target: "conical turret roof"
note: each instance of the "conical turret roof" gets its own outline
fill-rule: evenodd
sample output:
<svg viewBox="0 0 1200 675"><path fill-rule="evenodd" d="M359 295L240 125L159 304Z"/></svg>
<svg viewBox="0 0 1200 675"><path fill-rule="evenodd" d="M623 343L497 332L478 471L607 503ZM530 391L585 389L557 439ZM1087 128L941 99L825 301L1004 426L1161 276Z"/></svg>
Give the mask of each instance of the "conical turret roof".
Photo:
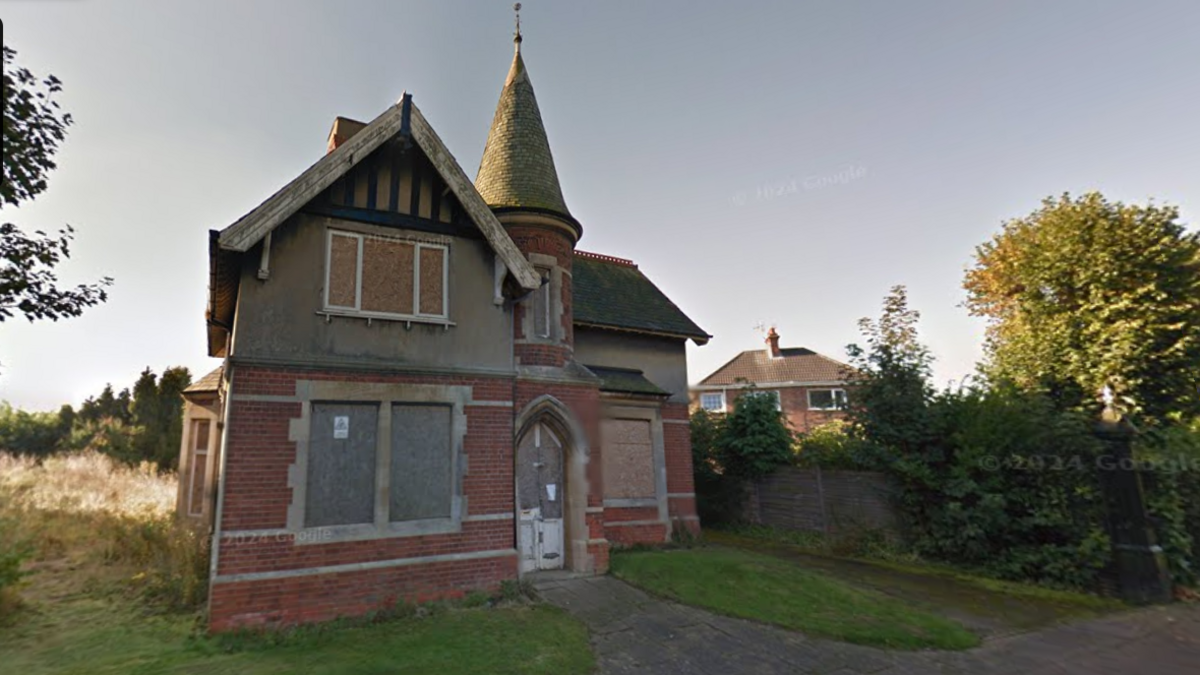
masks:
<svg viewBox="0 0 1200 675"><path fill-rule="evenodd" d="M476 189L491 208L527 208L547 211L571 218L563 197L550 148L532 85L520 51L521 38L518 33L513 61L497 106L475 183Z"/></svg>

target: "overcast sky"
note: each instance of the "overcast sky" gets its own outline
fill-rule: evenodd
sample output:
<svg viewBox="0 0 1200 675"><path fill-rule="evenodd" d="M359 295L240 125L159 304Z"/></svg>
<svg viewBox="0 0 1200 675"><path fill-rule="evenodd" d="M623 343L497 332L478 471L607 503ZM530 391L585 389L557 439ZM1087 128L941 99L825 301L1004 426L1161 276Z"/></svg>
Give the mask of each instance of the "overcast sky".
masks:
<svg viewBox="0 0 1200 675"><path fill-rule="evenodd" d="M1174 203L1193 224L1200 204L1200 2L859 2L529 2L523 10L524 49L569 208L586 228L580 248L631 259L715 339L689 351L690 378L697 381L742 350L762 346L756 324L777 325L784 346L806 346L838 358L857 336L856 319L875 314L889 286L906 284L944 381L971 372L981 353L982 322L963 310L962 275L975 247L996 232L1004 220L1030 213L1047 195L1098 189L1113 199ZM60 271L72 283L110 275L117 280L108 303L67 322L0 323L0 398L31 409L79 402L108 382L127 387L142 369L186 364L197 377L218 362L205 357L206 235L236 220L320 157L335 115L370 120L407 90L472 177L512 54L510 2L213 2L62 0L0 3L5 41L36 74L54 73L64 81L63 106L76 117L48 190L32 204L1 215L28 229L76 226L74 256Z"/></svg>

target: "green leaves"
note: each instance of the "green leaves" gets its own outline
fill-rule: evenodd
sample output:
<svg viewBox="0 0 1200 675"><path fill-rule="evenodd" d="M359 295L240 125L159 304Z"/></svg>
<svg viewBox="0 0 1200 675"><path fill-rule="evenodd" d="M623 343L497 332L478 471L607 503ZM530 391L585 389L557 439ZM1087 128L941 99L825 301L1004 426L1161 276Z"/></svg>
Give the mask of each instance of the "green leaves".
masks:
<svg viewBox="0 0 1200 675"><path fill-rule="evenodd" d="M1200 237L1186 232L1174 206L1112 204L1095 192L1074 199L1070 195L1044 200L1042 208L1024 218L1008 222L993 239L977 248L975 264L964 279L970 312L989 319L987 346L989 375L1013 382L1026 389L1047 392L1066 407L1089 406L1106 384L1112 387L1127 407L1159 423L1172 413L1193 414L1200 411L1200 399L1195 395L1200 381Z"/></svg>
<svg viewBox="0 0 1200 675"><path fill-rule="evenodd" d="M0 204L16 206L46 190L48 173L57 167L53 159L72 122L71 116L62 112L54 96L61 92L61 82L52 75L39 80L27 69L14 67L15 50L3 47L3 179L0 183ZM68 225L53 236L38 230L31 237L14 224L6 223L0 227L0 323L18 313L30 321L78 316L87 308L106 301L111 278L106 277L94 284L84 284L68 289L60 288L54 269L69 256L73 230Z"/></svg>

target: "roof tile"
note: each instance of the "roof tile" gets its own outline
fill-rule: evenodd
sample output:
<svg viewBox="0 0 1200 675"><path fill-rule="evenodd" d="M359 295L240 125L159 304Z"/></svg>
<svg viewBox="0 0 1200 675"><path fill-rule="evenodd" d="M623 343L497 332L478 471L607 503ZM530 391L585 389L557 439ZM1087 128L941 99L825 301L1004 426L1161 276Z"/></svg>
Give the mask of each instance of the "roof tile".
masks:
<svg viewBox="0 0 1200 675"><path fill-rule="evenodd" d="M771 358L766 349L746 350L700 382L700 386L711 385L736 385L742 380L753 384L837 382L845 381L851 370L850 366L805 348L781 348L779 357Z"/></svg>

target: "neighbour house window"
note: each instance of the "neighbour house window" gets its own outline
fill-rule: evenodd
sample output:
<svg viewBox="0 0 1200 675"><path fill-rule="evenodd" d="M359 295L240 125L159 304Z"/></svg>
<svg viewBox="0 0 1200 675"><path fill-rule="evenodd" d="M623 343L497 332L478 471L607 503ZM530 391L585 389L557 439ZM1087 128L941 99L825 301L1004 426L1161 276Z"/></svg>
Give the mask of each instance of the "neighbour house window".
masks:
<svg viewBox="0 0 1200 675"><path fill-rule="evenodd" d="M843 410L846 406L846 393L844 389L810 389L808 392L808 406L810 410Z"/></svg>
<svg viewBox="0 0 1200 675"><path fill-rule="evenodd" d="M311 404L311 423L307 462L304 528L343 525L368 525L378 522L401 522L451 518L454 492L451 429L451 406L442 404L391 404L384 410L379 402L315 403ZM387 481L381 484L376 475L380 452L387 452ZM390 435L385 437L383 412L390 412Z"/></svg>
<svg viewBox="0 0 1200 675"><path fill-rule="evenodd" d="M702 393L700 399L702 409L711 412L724 412L726 405L725 396L724 392L716 392L714 393Z"/></svg>
<svg viewBox="0 0 1200 675"><path fill-rule="evenodd" d="M203 515L210 429L210 420L206 419L192 420L190 437L192 448L188 497L188 514L192 516L199 516Z"/></svg>
<svg viewBox="0 0 1200 675"><path fill-rule="evenodd" d="M371 317L423 320L448 318L448 246L393 238L330 230L328 245L325 309L341 313L356 313Z"/></svg>

